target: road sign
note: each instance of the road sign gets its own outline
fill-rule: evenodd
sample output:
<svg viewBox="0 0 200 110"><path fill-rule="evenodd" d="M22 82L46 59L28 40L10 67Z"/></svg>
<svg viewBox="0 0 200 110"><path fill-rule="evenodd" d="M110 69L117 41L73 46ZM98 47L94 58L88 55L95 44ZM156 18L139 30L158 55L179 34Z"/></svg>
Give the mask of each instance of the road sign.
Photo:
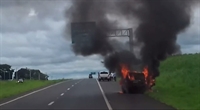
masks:
<svg viewBox="0 0 200 110"><path fill-rule="evenodd" d="M78 22L76 23L71 23L71 32L72 44L76 44L80 45L84 44L83 45L87 44L91 44L92 37L94 37L96 28L96 23L94 22Z"/></svg>

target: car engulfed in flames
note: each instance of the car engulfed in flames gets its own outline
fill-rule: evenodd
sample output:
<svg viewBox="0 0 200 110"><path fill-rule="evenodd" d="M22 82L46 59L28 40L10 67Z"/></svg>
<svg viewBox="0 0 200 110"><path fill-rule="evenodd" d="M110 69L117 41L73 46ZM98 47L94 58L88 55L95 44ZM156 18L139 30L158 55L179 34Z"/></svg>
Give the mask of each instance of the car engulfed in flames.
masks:
<svg viewBox="0 0 200 110"><path fill-rule="evenodd" d="M155 81L150 75L148 71L148 67L144 67L143 71L142 72L134 71L130 71L126 65L121 65L121 70L120 72L122 76L121 79L120 83L122 90L121 94L122 93L132 93L134 94L143 93L148 90L152 90L150 89L155 85Z"/></svg>

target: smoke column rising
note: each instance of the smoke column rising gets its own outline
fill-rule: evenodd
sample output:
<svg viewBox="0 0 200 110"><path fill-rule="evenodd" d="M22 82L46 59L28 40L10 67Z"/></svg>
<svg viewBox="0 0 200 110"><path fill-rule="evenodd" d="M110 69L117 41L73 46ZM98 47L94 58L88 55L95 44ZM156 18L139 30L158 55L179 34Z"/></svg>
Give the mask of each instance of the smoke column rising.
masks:
<svg viewBox="0 0 200 110"><path fill-rule="evenodd" d="M150 66L150 69L153 69L154 77L158 76L159 74L158 70L157 70L159 65L159 61L166 59L167 56L172 54L180 50L176 50L179 49L176 43L177 35L182 31L183 31L189 26L190 22L190 11L189 7L191 0L156 0L152 1L148 0L142 0L142 6L138 14L137 12L135 16L139 17L141 24L140 22L139 26L136 31L136 37L138 41L144 43L144 45L141 50L141 54L143 62L149 66Z"/></svg>
<svg viewBox="0 0 200 110"><path fill-rule="evenodd" d="M108 41L108 38L106 34L107 34L108 30L115 28L114 24L113 23L108 21L106 17L107 12L108 10L112 10L111 7L107 6L112 2L107 2L103 1L99 2L99 0L72 0L72 7L68 10L67 11L66 16L69 17L70 21L69 23L74 22L88 22L95 21L97 25L96 33L93 40L92 41L90 48L89 49L86 45L82 45L81 48L78 44L73 46L73 49L75 53L79 55L88 56L94 54L98 54L103 55L103 56L112 51L113 51L113 49L111 45ZM70 29L70 24L66 25L68 26L67 30L71 30ZM68 32L70 31L66 31Z"/></svg>
<svg viewBox="0 0 200 110"><path fill-rule="evenodd" d="M86 56L94 54L99 54L105 57L104 61L105 67L111 70L115 70L119 68L119 64L123 63L127 63L129 65L138 64L139 60L142 64L148 65L153 77L159 76L158 66L159 68L159 62L166 59L168 55L175 53L180 50L180 46L176 43L177 35L181 32L185 30L190 24L191 12L191 7L196 0L106 0L103 1L99 0L73 0L72 2L73 4L71 9L67 11L66 15L70 15L70 22L82 22L95 21L97 24L97 33L94 37L92 48L80 48L78 45L73 47L74 53L81 55ZM114 14L118 16L123 16L129 21L137 19L139 24L135 32L135 37L138 43L144 44L140 52L141 60L136 59L134 55L128 51L122 51L117 53L113 53L116 49L117 46L110 44L116 44L109 40L106 34L110 29L114 29L118 28L116 22L112 22L107 19L107 14ZM68 30L70 30L68 23Z"/></svg>

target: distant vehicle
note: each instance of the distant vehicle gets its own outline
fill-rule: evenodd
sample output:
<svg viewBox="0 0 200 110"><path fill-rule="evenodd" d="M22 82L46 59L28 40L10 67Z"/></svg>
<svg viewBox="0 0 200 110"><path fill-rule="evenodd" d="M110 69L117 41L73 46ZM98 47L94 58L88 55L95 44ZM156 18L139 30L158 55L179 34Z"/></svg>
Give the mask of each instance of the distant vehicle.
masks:
<svg viewBox="0 0 200 110"><path fill-rule="evenodd" d="M111 73L112 78L115 82L116 80L116 73Z"/></svg>
<svg viewBox="0 0 200 110"><path fill-rule="evenodd" d="M123 94L124 93L131 93L135 94L140 93L144 93L146 89L145 78L144 74L141 72L136 72L138 73L134 72L129 72L130 77L134 77L134 80L130 80L128 77L128 75L126 79L122 79L121 81L123 82L121 82L122 86L121 86Z"/></svg>
<svg viewBox="0 0 200 110"><path fill-rule="evenodd" d="M111 76L108 72L102 71L104 72L100 72L98 75L98 80L101 81L108 80L106 81L111 81Z"/></svg>
<svg viewBox="0 0 200 110"><path fill-rule="evenodd" d="M17 82L19 83L23 83L24 81L24 80L20 78Z"/></svg>
<svg viewBox="0 0 200 110"><path fill-rule="evenodd" d="M89 79L93 78L92 74L89 74Z"/></svg>

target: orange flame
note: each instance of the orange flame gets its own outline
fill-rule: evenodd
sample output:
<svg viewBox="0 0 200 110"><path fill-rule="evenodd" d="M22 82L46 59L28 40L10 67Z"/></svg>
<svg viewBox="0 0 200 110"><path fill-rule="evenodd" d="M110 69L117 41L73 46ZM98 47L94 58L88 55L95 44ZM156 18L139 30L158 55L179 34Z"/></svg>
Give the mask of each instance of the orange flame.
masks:
<svg viewBox="0 0 200 110"><path fill-rule="evenodd" d="M146 78L147 78L149 73L148 72L148 67L145 67L143 71L143 73L145 77Z"/></svg>
<svg viewBox="0 0 200 110"><path fill-rule="evenodd" d="M126 78L129 72L129 68L128 70L127 66L122 64L121 67L121 72L124 79Z"/></svg>
<svg viewBox="0 0 200 110"><path fill-rule="evenodd" d="M121 67L121 72L124 79L128 76L128 78L134 80L134 77L130 77L128 73L129 73L129 70L126 65L122 64ZM143 69L143 73L145 77L146 80L147 78L149 73L148 72L148 67L147 66ZM137 71L132 71L135 72L137 73Z"/></svg>
<svg viewBox="0 0 200 110"><path fill-rule="evenodd" d="M145 82L148 88L150 89L152 86L153 84L154 86L155 81L152 77L152 76L149 75L148 66L144 67L142 74L143 73L145 77ZM129 79L130 80L135 80L134 76L130 76L129 74L130 70L128 68L125 64L121 64L121 68L122 78L125 79L126 79L127 75ZM120 82L120 86L122 84L121 80ZM136 71L132 71L136 73L138 72Z"/></svg>
<svg viewBox="0 0 200 110"><path fill-rule="evenodd" d="M143 73L145 77L145 82L147 85L147 80L149 72L148 74L148 67L146 66L145 68L144 66Z"/></svg>

